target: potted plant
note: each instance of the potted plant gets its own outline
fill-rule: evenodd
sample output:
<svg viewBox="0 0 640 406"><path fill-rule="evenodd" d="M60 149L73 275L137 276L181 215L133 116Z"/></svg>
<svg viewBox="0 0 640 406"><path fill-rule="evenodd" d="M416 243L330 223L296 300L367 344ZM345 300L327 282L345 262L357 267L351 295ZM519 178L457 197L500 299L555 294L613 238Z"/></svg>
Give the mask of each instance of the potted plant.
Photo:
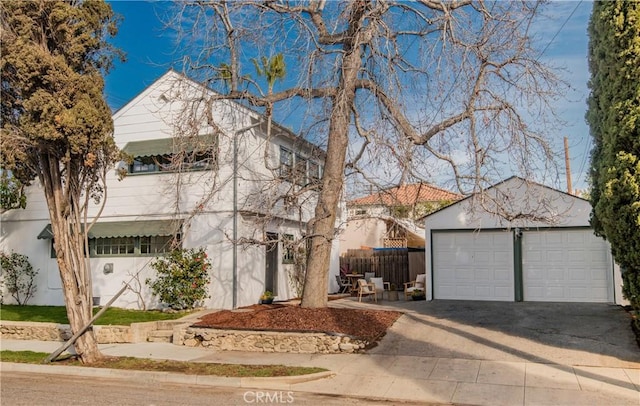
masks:
<svg viewBox="0 0 640 406"><path fill-rule="evenodd" d="M413 300L425 300L426 298L425 291L421 289L416 289L412 292L411 296Z"/></svg>
<svg viewBox="0 0 640 406"><path fill-rule="evenodd" d="M388 300L393 301L397 301L398 299L398 292L395 284L390 284L390 289L388 292Z"/></svg>
<svg viewBox="0 0 640 406"><path fill-rule="evenodd" d="M260 304L272 304L273 300L274 300L274 296L272 292L267 290L261 295L260 300Z"/></svg>

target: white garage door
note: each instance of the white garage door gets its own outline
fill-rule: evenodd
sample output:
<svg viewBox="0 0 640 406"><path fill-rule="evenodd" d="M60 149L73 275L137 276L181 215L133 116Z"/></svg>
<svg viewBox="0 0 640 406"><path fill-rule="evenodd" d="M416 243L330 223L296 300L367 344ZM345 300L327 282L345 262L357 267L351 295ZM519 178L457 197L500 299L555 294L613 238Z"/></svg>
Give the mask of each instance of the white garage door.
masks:
<svg viewBox="0 0 640 406"><path fill-rule="evenodd" d="M512 233L504 231L483 231L481 232L438 232L433 234L433 255L434 299L484 300L514 301L513 245Z"/></svg>
<svg viewBox="0 0 640 406"><path fill-rule="evenodd" d="M524 301L595 302L607 302L613 300L609 298L611 266L608 256L608 246L604 240L593 235L592 230L556 230L545 231L528 231L524 233L522 242L523 256L523 271Z"/></svg>

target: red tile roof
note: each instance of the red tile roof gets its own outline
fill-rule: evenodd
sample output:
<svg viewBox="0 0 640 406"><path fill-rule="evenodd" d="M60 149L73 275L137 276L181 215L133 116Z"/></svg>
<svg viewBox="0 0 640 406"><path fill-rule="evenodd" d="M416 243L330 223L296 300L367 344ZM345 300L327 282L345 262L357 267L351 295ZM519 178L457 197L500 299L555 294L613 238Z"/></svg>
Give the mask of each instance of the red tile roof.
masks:
<svg viewBox="0 0 640 406"><path fill-rule="evenodd" d="M463 196L431 185L424 183L418 183L395 187L383 191L350 201L347 205L383 205L387 206L404 205L412 205L417 203L430 202L437 202L445 200L454 201L461 199Z"/></svg>

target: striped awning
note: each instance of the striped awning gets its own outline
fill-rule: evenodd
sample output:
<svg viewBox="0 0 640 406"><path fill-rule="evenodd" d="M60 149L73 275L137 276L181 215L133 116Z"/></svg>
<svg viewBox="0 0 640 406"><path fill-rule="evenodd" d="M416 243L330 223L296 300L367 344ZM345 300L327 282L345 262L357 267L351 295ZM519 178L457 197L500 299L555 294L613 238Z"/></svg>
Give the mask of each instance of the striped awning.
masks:
<svg viewBox="0 0 640 406"><path fill-rule="evenodd" d="M190 138L165 138L130 142L125 145L123 149L124 152L134 157L147 157L167 155L172 154L176 150L182 150L187 152L200 151L207 151L214 147L217 148L217 144L215 135L209 134Z"/></svg>
<svg viewBox="0 0 640 406"><path fill-rule="evenodd" d="M176 234L181 229L181 222L177 220L142 220L138 221L129 221L101 222L94 224L89 231L88 238L104 238L127 237L160 236L170 236ZM53 235L50 223L37 236L38 239L52 239Z"/></svg>

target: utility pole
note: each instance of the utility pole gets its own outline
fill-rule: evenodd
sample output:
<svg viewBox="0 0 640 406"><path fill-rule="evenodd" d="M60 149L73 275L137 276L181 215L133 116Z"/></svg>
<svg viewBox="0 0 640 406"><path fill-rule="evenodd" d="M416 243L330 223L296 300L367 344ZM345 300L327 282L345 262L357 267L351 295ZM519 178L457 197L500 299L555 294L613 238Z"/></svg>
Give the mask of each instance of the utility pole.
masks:
<svg viewBox="0 0 640 406"><path fill-rule="evenodd" d="M564 139L565 164L566 174L567 187L567 191L569 194L573 194L572 187L571 172L570 165L569 150L568 141L568 137L565 136Z"/></svg>

